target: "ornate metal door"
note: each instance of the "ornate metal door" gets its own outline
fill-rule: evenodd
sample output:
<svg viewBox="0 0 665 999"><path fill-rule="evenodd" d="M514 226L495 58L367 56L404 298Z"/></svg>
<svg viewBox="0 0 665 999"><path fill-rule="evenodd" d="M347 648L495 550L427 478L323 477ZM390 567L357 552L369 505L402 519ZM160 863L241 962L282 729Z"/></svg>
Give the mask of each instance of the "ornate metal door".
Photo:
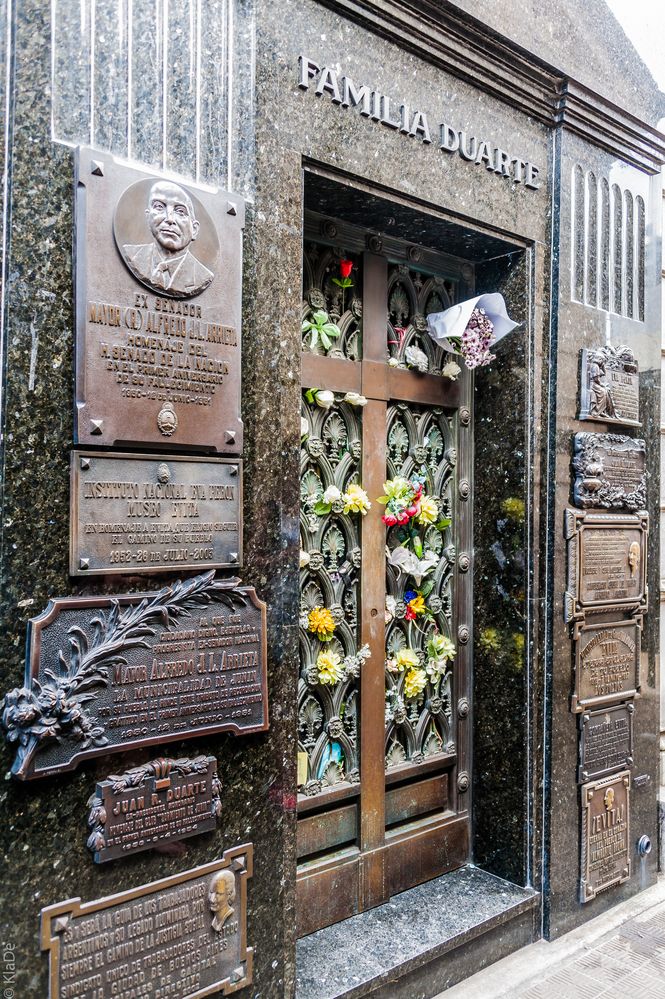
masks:
<svg viewBox="0 0 665 999"><path fill-rule="evenodd" d="M472 473L471 376L464 369L455 381L441 374L448 357L427 337L425 316L471 293L473 272L466 262L401 241L368 235L362 230L312 214L306 220L303 309L301 495L301 573L298 806L298 928L301 935L387 900L391 895L463 864L468 859L470 810L470 652L472 573L471 477ZM420 490L417 542L404 562L404 532L380 502L387 479L390 491L405 482Z"/></svg>

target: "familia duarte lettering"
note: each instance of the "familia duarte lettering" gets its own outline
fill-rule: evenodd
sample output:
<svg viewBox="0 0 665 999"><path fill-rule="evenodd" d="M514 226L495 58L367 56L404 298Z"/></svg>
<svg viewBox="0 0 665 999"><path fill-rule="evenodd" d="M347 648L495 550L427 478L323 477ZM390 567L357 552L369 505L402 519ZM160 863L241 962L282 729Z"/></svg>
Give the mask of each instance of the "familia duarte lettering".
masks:
<svg viewBox="0 0 665 999"><path fill-rule="evenodd" d="M348 76L329 66L322 66L304 55L299 56L299 86L303 91L313 87L316 97L329 97L332 103L345 108L357 108L360 115L410 137L419 139L425 145L432 144L433 140L427 114L399 102L367 85L358 85ZM458 154L461 158L500 176L508 178L513 182L535 190L540 187L539 170L534 164L502 149L489 140L479 139L442 121L438 125L438 145L441 152Z"/></svg>

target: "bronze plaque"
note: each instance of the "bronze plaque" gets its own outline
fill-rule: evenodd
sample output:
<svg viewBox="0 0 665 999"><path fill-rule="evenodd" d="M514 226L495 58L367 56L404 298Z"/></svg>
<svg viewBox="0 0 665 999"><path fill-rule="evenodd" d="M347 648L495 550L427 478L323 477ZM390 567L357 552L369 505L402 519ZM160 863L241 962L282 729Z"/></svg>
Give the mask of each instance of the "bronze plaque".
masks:
<svg viewBox="0 0 665 999"><path fill-rule="evenodd" d="M583 625L577 624L574 631L575 645L575 689L571 703L571 710L578 712L636 697L640 690L641 616L634 620Z"/></svg>
<svg viewBox="0 0 665 999"><path fill-rule="evenodd" d="M611 509L627 509L634 512L646 509L646 457L644 441L614 434L578 433L574 435L573 467L575 472L573 491L575 504L583 508L596 507Z"/></svg>
<svg viewBox="0 0 665 999"><path fill-rule="evenodd" d="M78 576L117 573L128 574L238 567L242 564L242 463L238 460L207 457L195 458L170 455L145 455L73 451L71 458L70 522L70 574Z"/></svg>
<svg viewBox="0 0 665 999"><path fill-rule="evenodd" d="M16 778L27 779L74 769L85 759L225 731L238 734L268 729L266 658L266 607L252 588L239 586L237 579L215 581L213 571L163 588L158 592L107 597L52 598L43 614L29 622L25 687L8 692L0 705L1 721L7 740L18 749L11 772Z"/></svg>
<svg viewBox="0 0 665 999"><path fill-rule="evenodd" d="M224 852L223 858L169 877L90 902L75 898L41 909L41 949L49 954L49 999L96 999L100 997L150 997L154 999L195 999L214 994L229 994L252 984L253 948L247 946L247 881L253 874L253 846L247 843Z"/></svg>
<svg viewBox="0 0 665 999"><path fill-rule="evenodd" d="M118 775L112 775L97 784L95 793L89 802L90 810L88 824L91 830L87 843L96 863L102 863L213 830L222 811L220 780L217 775L217 762L214 757L200 756L195 758L158 759Z"/></svg>
<svg viewBox="0 0 665 999"><path fill-rule="evenodd" d="M623 703L591 711L587 711L580 715L580 725L578 782L583 783L604 777L618 770L623 770L633 765L633 725L634 705Z"/></svg>
<svg viewBox="0 0 665 999"><path fill-rule="evenodd" d="M630 834L629 830L630 784L630 772L624 772L617 775L583 785L581 789L582 802L581 869L580 902L584 903L590 901L600 892L629 879L631 871L631 862L629 854Z"/></svg>
<svg viewBox="0 0 665 999"><path fill-rule="evenodd" d="M243 199L220 190L186 185L123 163L107 153L80 147L77 154L75 275L76 279L76 443L113 446L132 444L203 448L225 454L241 454L243 429L240 414L241 366L241 316Z"/></svg>
<svg viewBox="0 0 665 999"><path fill-rule="evenodd" d="M607 345L593 350L582 349L581 355L580 406L579 419L640 427L639 414L639 378L637 362L632 351L626 346L614 347Z"/></svg>
<svg viewBox="0 0 665 999"><path fill-rule="evenodd" d="M587 610L637 609L646 613L646 543L648 527L648 515L600 513L567 509L565 513L565 537L567 541L568 569L568 585L564 605L565 621L583 618Z"/></svg>

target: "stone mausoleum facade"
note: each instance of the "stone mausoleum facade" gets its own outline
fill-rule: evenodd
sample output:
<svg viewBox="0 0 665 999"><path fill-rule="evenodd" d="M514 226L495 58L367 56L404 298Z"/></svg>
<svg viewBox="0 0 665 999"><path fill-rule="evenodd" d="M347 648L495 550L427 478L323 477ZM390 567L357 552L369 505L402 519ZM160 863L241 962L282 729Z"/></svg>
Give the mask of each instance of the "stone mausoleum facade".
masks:
<svg viewBox="0 0 665 999"><path fill-rule="evenodd" d="M248 999L426 999L533 940L555 938L653 884L658 871L661 272L663 97L602 0L524 4L375 0L1 0L2 131L2 562L0 620L4 780L1 791L3 980L16 996L176 998L235 993ZM511 321L477 367L482 337L499 333L503 304Z"/></svg>

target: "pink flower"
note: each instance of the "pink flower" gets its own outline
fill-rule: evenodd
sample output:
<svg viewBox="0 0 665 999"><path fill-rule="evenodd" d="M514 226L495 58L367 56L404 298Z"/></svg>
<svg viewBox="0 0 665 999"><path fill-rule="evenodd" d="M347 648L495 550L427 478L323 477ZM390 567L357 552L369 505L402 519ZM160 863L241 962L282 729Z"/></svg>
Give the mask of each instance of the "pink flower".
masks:
<svg viewBox="0 0 665 999"><path fill-rule="evenodd" d="M384 514L381 519L388 526L393 526L397 524L397 517L392 514Z"/></svg>

